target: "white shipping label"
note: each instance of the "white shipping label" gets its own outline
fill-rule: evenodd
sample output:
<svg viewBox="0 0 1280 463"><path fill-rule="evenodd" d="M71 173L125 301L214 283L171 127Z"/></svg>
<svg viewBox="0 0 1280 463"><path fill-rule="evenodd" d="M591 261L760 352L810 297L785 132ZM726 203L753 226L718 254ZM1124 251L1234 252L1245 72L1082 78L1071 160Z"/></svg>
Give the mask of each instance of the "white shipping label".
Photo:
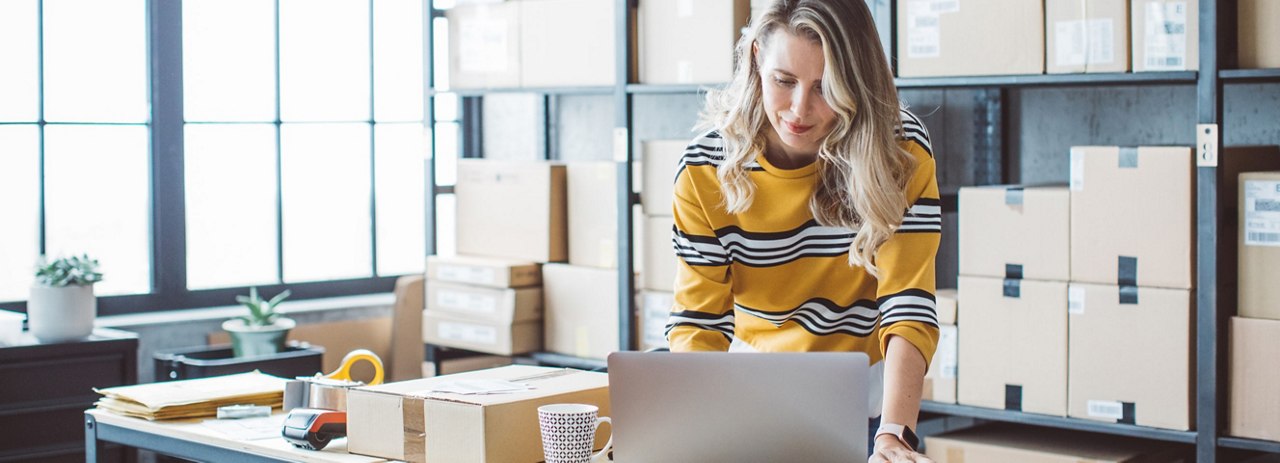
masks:
<svg viewBox="0 0 1280 463"><path fill-rule="evenodd" d="M458 21L459 39L458 47L459 69L464 72L491 73L506 72L508 63L508 22L502 19L482 18L469 18Z"/></svg>
<svg viewBox="0 0 1280 463"><path fill-rule="evenodd" d="M938 13L933 12L934 0L910 0L907 11L908 15L907 33L908 39L908 58L935 58L940 56L940 18Z"/></svg>
<svg viewBox="0 0 1280 463"><path fill-rule="evenodd" d="M677 0L677 16L680 18L686 18L694 16L694 0Z"/></svg>
<svg viewBox="0 0 1280 463"><path fill-rule="evenodd" d="M953 379L957 378L958 368L958 331L956 326L941 326L939 341L937 349L941 355L935 361L939 362L938 369L940 379Z"/></svg>
<svg viewBox="0 0 1280 463"><path fill-rule="evenodd" d="M491 285L497 283L497 277L496 272L493 268L464 266L454 265L439 265L436 277L439 281L470 283L474 284Z"/></svg>
<svg viewBox="0 0 1280 463"><path fill-rule="evenodd" d="M960 12L960 0L933 0L930 9L934 14L947 13Z"/></svg>
<svg viewBox="0 0 1280 463"><path fill-rule="evenodd" d="M437 297L437 305L441 308L450 309L459 311L483 313L487 314L496 312L498 309L498 298L491 295L478 294L460 291L449 290L445 289L438 292Z"/></svg>
<svg viewBox="0 0 1280 463"><path fill-rule="evenodd" d="M1086 293L1085 288L1076 286L1070 286L1068 292L1068 314L1084 314L1086 301L1085 297Z"/></svg>
<svg viewBox="0 0 1280 463"><path fill-rule="evenodd" d="M1114 35L1115 30L1113 18L1099 18L1087 20L1088 64L1093 65L1110 64L1116 61L1116 45Z"/></svg>
<svg viewBox="0 0 1280 463"><path fill-rule="evenodd" d="M1056 38L1055 49L1055 63L1059 66L1085 66L1088 49L1084 20L1069 20L1067 21L1058 21L1055 25L1054 33Z"/></svg>
<svg viewBox="0 0 1280 463"><path fill-rule="evenodd" d="M1083 191L1084 187L1084 176L1085 154L1083 150L1072 148L1070 152L1070 191Z"/></svg>
<svg viewBox="0 0 1280 463"><path fill-rule="evenodd" d="M1280 246L1280 181L1256 180L1248 180L1245 185L1245 226L1243 231L1245 235L1245 245L1250 246Z"/></svg>
<svg viewBox="0 0 1280 463"><path fill-rule="evenodd" d="M1146 7L1146 20L1144 25L1145 55L1144 63L1147 69L1155 71L1185 70L1187 66L1187 2L1147 2Z"/></svg>
<svg viewBox="0 0 1280 463"><path fill-rule="evenodd" d="M1108 418L1118 420L1123 419L1123 406L1120 402L1112 401L1105 401L1089 400L1087 403L1087 414L1091 417Z"/></svg>
<svg viewBox="0 0 1280 463"><path fill-rule="evenodd" d="M467 342L490 345L497 344L498 337L496 328L487 326L463 323L442 321L438 326L437 334L441 339L453 341Z"/></svg>

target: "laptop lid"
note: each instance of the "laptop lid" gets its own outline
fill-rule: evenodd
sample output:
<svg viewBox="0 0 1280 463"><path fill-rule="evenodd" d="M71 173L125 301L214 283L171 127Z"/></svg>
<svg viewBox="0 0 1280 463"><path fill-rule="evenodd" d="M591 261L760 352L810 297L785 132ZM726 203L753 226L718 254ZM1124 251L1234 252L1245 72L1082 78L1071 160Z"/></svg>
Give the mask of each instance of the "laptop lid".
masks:
<svg viewBox="0 0 1280 463"><path fill-rule="evenodd" d="M867 456L868 412L867 407L868 357L862 353L669 353L617 352L608 356L608 365L615 460L621 463L730 461L735 462L774 462L783 461L832 462L862 461Z"/></svg>

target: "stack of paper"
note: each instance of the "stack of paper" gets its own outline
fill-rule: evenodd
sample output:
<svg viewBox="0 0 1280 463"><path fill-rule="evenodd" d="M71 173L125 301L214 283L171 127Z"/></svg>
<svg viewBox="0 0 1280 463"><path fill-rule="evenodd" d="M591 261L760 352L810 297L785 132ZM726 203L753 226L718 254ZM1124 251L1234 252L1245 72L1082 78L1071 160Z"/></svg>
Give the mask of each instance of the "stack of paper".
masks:
<svg viewBox="0 0 1280 463"><path fill-rule="evenodd" d="M282 407L284 384L288 380L255 372L206 378L99 389L94 390L105 396L96 403L98 408L118 414L152 420L214 416L219 406L241 404L265 405L273 407Z"/></svg>

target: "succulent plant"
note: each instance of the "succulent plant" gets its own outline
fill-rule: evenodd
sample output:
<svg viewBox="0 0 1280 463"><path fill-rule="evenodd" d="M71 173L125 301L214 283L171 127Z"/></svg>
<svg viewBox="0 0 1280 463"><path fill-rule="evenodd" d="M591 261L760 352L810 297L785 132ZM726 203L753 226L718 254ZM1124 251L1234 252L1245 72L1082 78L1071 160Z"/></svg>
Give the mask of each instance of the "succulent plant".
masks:
<svg viewBox="0 0 1280 463"><path fill-rule="evenodd" d="M41 256L37 263L35 275L37 284L53 287L62 287L74 285L91 285L102 280L103 275L98 270L98 261L85 254L80 256L64 257L49 262L45 256Z"/></svg>
<svg viewBox="0 0 1280 463"><path fill-rule="evenodd" d="M241 295L236 297L236 301L245 306L249 309L249 315L241 316L236 318L244 321L245 325L250 326L267 326L272 325L279 316L275 309L278 304L291 295L291 290L285 290L269 300L265 300L260 297L255 287L252 287L248 296Z"/></svg>

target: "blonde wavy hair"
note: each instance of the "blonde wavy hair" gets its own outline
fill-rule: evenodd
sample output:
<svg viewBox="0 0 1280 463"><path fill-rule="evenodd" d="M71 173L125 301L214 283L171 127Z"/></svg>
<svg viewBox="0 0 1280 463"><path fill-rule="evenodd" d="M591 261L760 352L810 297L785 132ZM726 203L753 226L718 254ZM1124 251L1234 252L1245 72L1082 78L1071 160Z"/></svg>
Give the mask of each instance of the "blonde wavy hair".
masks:
<svg viewBox="0 0 1280 463"><path fill-rule="evenodd" d="M709 92L700 125L717 130L724 140L724 161L716 171L724 193L724 206L729 213L744 213L751 205L756 187L748 175L747 165L766 149L769 124L762 99L762 78L753 47L767 48L770 36L781 30L820 44L825 61L822 79L822 96L838 117L832 130L821 145L816 159L820 179L809 204L815 218L823 226L838 226L857 231L849 252L849 264L862 266L874 276L879 276L874 256L901 223L907 208L904 188L916 165L911 155L898 145L895 129L901 131L900 105L890 69L869 10L862 0L777 0L748 28L735 47L735 74L726 89Z"/></svg>

